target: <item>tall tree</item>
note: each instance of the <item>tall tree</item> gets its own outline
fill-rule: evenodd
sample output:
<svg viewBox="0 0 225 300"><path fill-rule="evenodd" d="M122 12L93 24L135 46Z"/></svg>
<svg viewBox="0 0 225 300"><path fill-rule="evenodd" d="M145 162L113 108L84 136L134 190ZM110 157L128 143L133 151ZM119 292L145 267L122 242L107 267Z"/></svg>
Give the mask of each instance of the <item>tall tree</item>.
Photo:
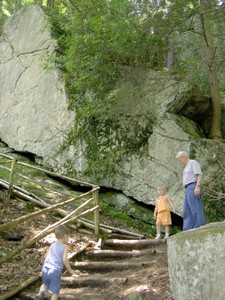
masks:
<svg viewBox="0 0 225 300"><path fill-rule="evenodd" d="M221 131L221 102L219 90L217 71L216 64L216 48L214 44L209 15L212 8L211 3L207 0L200 0L200 12L203 32L205 43L205 48L207 68L208 80L209 88L211 96L212 104L212 117L210 131L210 137L214 139L221 139L222 136Z"/></svg>
<svg viewBox="0 0 225 300"><path fill-rule="evenodd" d="M54 8L55 2L55 0L48 0L47 2L47 6L51 8Z"/></svg>
<svg viewBox="0 0 225 300"><path fill-rule="evenodd" d="M212 101L212 116L209 137L216 139L221 139L221 109L220 88L218 80L217 67L218 63L217 62L219 48L215 46L214 40L215 34L215 24L217 20L218 13L222 10L221 1L213 0L212 1L206 0L175 0L166 2L170 4L166 13L166 17L171 29L171 40L176 35L175 46L172 44L169 49L169 59L173 58L168 67L174 66L178 72L190 78L193 83L200 84L204 89L203 91L209 90ZM180 54L176 58L176 51L179 51L180 48ZM177 65L174 65L174 58L176 61Z"/></svg>
<svg viewBox="0 0 225 300"><path fill-rule="evenodd" d="M14 12L17 12L21 7L21 0L14 0Z"/></svg>

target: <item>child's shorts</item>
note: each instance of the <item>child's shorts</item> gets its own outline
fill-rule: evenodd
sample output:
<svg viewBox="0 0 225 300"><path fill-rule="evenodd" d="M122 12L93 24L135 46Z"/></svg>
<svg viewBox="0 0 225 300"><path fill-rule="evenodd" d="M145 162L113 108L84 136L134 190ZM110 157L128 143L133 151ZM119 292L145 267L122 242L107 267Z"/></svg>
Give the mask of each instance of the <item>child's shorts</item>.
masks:
<svg viewBox="0 0 225 300"><path fill-rule="evenodd" d="M61 286L61 273L63 273L59 270L51 269L45 266L43 266L42 271L42 283L44 283L52 293L57 294L59 294Z"/></svg>
<svg viewBox="0 0 225 300"><path fill-rule="evenodd" d="M172 223L170 211L162 211L158 213L157 216L156 224L165 226L167 225L171 225Z"/></svg>

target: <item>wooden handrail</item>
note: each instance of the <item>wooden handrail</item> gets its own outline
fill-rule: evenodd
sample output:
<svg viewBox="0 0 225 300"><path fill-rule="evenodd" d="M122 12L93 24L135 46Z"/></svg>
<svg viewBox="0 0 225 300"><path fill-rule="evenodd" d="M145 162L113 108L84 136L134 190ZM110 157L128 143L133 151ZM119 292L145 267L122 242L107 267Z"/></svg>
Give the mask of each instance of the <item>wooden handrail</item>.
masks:
<svg viewBox="0 0 225 300"><path fill-rule="evenodd" d="M29 168L39 171L40 171L46 174L57 177L62 179L69 180L73 182L78 183L78 184L92 187L96 185L93 184L88 182L78 180L67 176L50 171L39 167L33 166L29 164L22 162L18 160L15 162L19 165ZM0 153L0 156L10 159L12 162L13 158L13 157L8 156L4 154Z"/></svg>
<svg viewBox="0 0 225 300"><path fill-rule="evenodd" d="M78 184L83 186L87 186L91 188L91 190L79 196L73 198L73 200L68 200L60 204L53 205L52 209L63 206L78 199L82 199L86 200L85 196L92 194L92 198L87 201L71 212L70 212L68 216L74 217L70 219L77 219L74 216L78 210L85 207L92 201L94 207L88 210L94 214L95 234L97 238L99 235L99 228L100 224L99 217L99 200L98 191L100 188L98 185L92 184L88 182L82 181L60 174L38 167L27 164L18 160L14 157L11 157L0 152L0 156L8 159L7 163L11 163L11 168L9 168L2 166L0 161L0 168L10 172L9 182L1 180L5 182L5 186L8 190L8 200L10 199L11 195L15 189L19 189L19 187L15 186L13 182L14 177L22 175L15 172L16 165L19 165L25 168L33 169L44 173L53 177L57 177L58 178L63 179L72 183ZM2 224L2 230L6 228L11 227L10 228L17 225L17 220L13 220L7 224ZM43 208L43 212L31 215L34 216L44 214L49 210ZM29 215L23 217L21 220L25 220L29 219ZM29 176L25 180L29 180ZM41 185L40 181L38 184Z"/></svg>

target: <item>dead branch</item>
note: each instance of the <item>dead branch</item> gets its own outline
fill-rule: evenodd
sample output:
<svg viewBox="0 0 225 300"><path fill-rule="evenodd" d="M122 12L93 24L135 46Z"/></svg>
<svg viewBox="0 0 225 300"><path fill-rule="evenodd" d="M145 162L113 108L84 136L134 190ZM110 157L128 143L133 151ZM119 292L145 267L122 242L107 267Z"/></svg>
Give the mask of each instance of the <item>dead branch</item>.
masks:
<svg viewBox="0 0 225 300"><path fill-rule="evenodd" d="M0 295L0 300L5 300L10 298L15 295L19 292L24 289L28 286L33 283L39 279L39 276L34 276L30 278L22 283L21 285L10 291L1 296Z"/></svg>
<svg viewBox="0 0 225 300"><path fill-rule="evenodd" d="M91 193L89 192L88 192L79 196L70 199L62 203L57 204L53 205L50 205L44 202L34 199L31 197L27 195L25 195L21 192L14 190L13 189L13 194L16 196L21 197L21 198L32 202L46 208L41 210L16 219L10 222L3 224L0 225L0 231L2 231L13 227L26 221L43 214L47 214L50 210L55 210L59 213L64 216L68 215L67 211L56 209L58 208L70 203L71 203L75 200L82 198L87 195ZM93 200L92 198L85 202L86 204ZM5 182L4 184L3 183L4 187L6 186ZM80 207L81 208L83 207L83 203ZM2 183L0 180L0 185L2 185Z"/></svg>
<svg viewBox="0 0 225 300"><path fill-rule="evenodd" d="M107 225L100 223L100 228L104 228L112 230L113 233L119 233L125 235L127 235L139 238L140 239L144 238L144 236L145 235L141 234L130 232L129 231L117 228ZM81 218L82 221L92 224L94 224L94 222Z"/></svg>
<svg viewBox="0 0 225 300"><path fill-rule="evenodd" d="M76 210L69 214L61 220L51 225L40 232L33 238L29 241L27 243L23 244L13 251L6 256L1 258L0 260L0 264L1 264L7 261L19 253L23 250L30 247L35 243L49 234L53 232L56 227L60 225L65 225L70 222L72 222L76 220L80 217L90 213L91 212L92 212L99 207L97 206L87 210L72 218L71 217L75 214L77 210Z"/></svg>
<svg viewBox="0 0 225 300"><path fill-rule="evenodd" d="M94 229L93 230L95 229L95 225L90 223L83 220L81 221L82 220L78 220L78 227L82 226L86 227L90 229ZM100 226L100 230L104 233L106 233L111 234L112 232L111 230L101 227Z"/></svg>
<svg viewBox="0 0 225 300"><path fill-rule="evenodd" d="M79 254L85 251L88 245L85 245L83 246L72 253L68 254L68 259L70 260L77 256Z"/></svg>
<svg viewBox="0 0 225 300"><path fill-rule="evenodd" d="M35 217L39 216L43 214L47 214L49 211L53 210L63 217L67 216L68 212L64 210L59 208L74 201L78 199L84 198L86 200L85 196L86 196L94 191L98 190L98 187L94 188L90 193L90 191L81 195L68 200L63 202L63 203L53 205L47 204L44 200L40 199L38 201L37 197L33 198L33 194L32 196L26 191L20 188L16 187L17 188L13 190L14 197L15 196L19 197L27 201L29 201L41 207L46 207L39 212L35 212L25 216L23 216L10 222L3 224L0 225L0 231L2 231L13 227ZM82 221L78 220L78 228L80 224L81 225L93 230L95 227L93 222L88 222L86 219L82 218ZM103 227L100 227L101 232L111 234L112 231ZM1 185L6 188L9 187L7 183L0 180L0 185ZM84 232L89 234L91 233L89 232ZM91 197L90 201L93 200ZM77 231L81 231L83 230L79 230ZM16 190L19 189L20 191Z"/></svg>
<svg viewBox="0 0 225 300"><path fill-rule="evenodd" d="M84 234L85 235L93 235L93 231L87 230L88 229L77 228L76 230L80 233Z"/></svg>
<svg viewBox="0 0 225 300"><path fill-rule="evenodd" d="M59 174L43 169L42 168L33 166L23 162L17 161L17 164L33 169L40 171L44 173L52 176L53 177L57 177L65 180L69 182L73 182L73 184L77 185L81 185L88 186L93 188L94 187L93 184L86 182L74 179L67 176L66 176ZM98 188L99 190L99 187Z"/></svg>

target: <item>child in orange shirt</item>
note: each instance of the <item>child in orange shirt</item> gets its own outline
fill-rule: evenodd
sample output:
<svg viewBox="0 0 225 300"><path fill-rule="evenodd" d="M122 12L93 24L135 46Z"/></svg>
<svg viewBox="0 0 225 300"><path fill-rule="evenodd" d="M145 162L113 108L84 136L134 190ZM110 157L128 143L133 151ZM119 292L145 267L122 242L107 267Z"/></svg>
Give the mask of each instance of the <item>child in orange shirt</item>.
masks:
<svg viewBox="0 0 225 300"><path fill-rule="evenodd" d="M155 208L154 212L154 216L156 219L156 225L157 235L155 239L160 240L161 238L161 226L162 224L165 228L165 238L168 239L169 237L169 227L172 223L171 218L170 208L172 208L172 209L175 214L175 208L169 196L165 195L165 189L161 187L157 187L157 195Z"/></svg>

